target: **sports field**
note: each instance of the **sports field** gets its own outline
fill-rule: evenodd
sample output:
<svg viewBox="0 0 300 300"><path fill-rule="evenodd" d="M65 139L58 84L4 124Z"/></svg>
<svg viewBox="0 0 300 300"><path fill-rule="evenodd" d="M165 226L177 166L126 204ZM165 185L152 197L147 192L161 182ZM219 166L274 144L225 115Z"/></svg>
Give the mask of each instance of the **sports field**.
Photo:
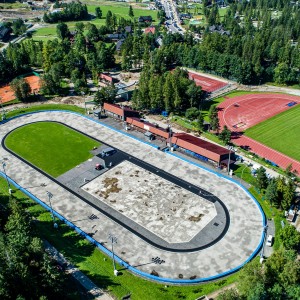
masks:
<svg viewBox="0 0 300 300"><path fill-rule="evenodd" d="M72 168L93 156L89 151L101 144L61 124L49 122L39 122L20 127L8 135L5 144L8 148L16 153L31 163L54 177L57 177Z"/></svg>
<svg viewBox="0 0 300 300"><path fill-rule="evenodd" d="M264 144L293 158L300 161L300 125L300 104L273 117L246 130L245 135Z"/></svg>
<svg viewBox="0 0 300 300"><path fill-rule="evenodd" d="M41 82L40 77L34 75L30 75L25 77L26 82L30 85L32 95L33 94L39 93L40 88L41 86ZM3 103L9 102L15 99L15 95L13 90L11 89L10 85L5 85L7 86L0 87L0 97Z"/></svg>

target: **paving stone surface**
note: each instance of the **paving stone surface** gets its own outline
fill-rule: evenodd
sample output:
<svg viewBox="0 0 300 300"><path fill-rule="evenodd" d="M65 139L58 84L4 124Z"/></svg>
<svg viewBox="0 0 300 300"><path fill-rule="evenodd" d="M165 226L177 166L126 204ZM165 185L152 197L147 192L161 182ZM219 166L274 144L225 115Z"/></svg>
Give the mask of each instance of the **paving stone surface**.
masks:
<svg viewBox="0 0 300 300"><path fill-rule="evenodd" d="M162 250L151 245L103 214L96 208L88 204L30 166L1 147L0 157L5 158L7 175L44 202L49 203L46 191L50 191L54 196L52 200L53 209L63 215L86 232L91 234L95 239L110 248L108 234L111 233L118 237L118 242L114 248L117 255L139 270L150 273L154 270L162 277L177 279L180 273L186 279L192 276L199 278L205 278L225 272L242 265L256 249L260 243L263 230L263 218L258 207L250 196L239 186L217 175L182 160L159 151L134 139L112 130L80 116L63 112L42 112L12 120L0 126L0 139L16 127L32 122L48 120L62 122L74 128L84 132L114 147L203 189L219 197L226 206L230 215L230 223L226 235L216 243L210 247L200 251L184 253L176 253ZM166 262L157 265L151 260L157 256ZM94 219L88 218L93 214L98 217ZM143 212L147 214L147 209Z"/></svg>

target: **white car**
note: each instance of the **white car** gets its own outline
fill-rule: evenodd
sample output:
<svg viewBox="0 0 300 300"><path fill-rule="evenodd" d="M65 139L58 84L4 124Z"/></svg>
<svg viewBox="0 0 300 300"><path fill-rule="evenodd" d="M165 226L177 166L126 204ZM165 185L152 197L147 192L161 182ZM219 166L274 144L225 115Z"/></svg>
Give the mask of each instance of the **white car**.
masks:
<svg viewBox="0 0 300 300"><path fill-rule="evenodd" d="M273 236L271 235L269 235L267 239L266 245L270 247L272 246L273 242Z"/></svg>

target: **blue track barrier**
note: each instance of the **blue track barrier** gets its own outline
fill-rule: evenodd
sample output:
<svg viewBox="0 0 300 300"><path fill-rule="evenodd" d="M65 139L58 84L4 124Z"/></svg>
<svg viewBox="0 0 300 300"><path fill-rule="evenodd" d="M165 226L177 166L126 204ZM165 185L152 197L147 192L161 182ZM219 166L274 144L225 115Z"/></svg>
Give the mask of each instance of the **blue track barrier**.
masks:
<svg viewBox="0 0 300 300"><path fill-rule="evenodd" d="M116 262L126 269L144 278L163 283L176 284L192 284L208 282L214 280L230 275L236 272L255 257L263 246L265 235L264 227L266 226L266 220L265 215L260 205L254 197L249 193L247 189L237 181L225 175L216 172L187 159L165 150L166 153L191 164L232 182L236 184L244 190L248 194L258 207L261 213L263 221L262 235L260 243L257 247L244 263L232 269L214 276L204 278L188 279L174 279L159 277L141 271L133 267L114 254ZM27 115L35 114L41 112L62 112L77 115L99 124L112 130L155 148L160 149L157 146L139 139L125 132L123 132L101 122L75 112L71 112L66 110L42 110L39 111L22 114L0 122L0 124L8 122L11 120ZM107 255L112 258L112 252L105 247L64 217L54 210L52 210L56 217L89 241ZM51 208L46 204L6 175L7 180L18 189L47 210L51 212ZM5 174L0 171L0 176L5 178Z"/></svg>

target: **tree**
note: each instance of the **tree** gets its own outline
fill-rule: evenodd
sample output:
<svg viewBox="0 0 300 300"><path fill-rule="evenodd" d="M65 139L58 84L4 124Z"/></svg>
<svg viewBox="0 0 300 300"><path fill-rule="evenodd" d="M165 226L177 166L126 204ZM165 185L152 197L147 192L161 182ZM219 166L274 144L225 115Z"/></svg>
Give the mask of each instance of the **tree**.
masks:
<svg viewBox="0 0 300 300"><path fill-rule="evenodd" d="M16 98L20 100L21 101L26 101L29 96L31 92L31 90L30 86L24 78L15 78L11 83L11 87L14 92Z"/></svg>
<svg viewBox="0 0 300 300"><path fill-rule="evenodd" d="M98 90L94 98L94 101L98 103L101 106L103 106L104 102L113 103L114 103L116 95L117 95L117 91L114 85L112 84Z"/></svg>
<svg viewBox="0 0 300 300"><path fill-rule="evenodd" d="M98 19L101 19L102 17L102 11L100 7L96 7L95 10L95 14Z"/></svg>
<svg viewBox="0 0 300 300"><path fill-rule="evenodd" d="M217 107L214 105L213 104L210 108L209 113L210 124L210 128L215 131L215 130L218 131L219 129L219 123Z"/></svg>
<svg viewBox="0 0 300 300"><path fill-rule="evenodd" d="M26 25L25 25L23 20L22 19L18 19L12 23L12 29L14 34L17 35L22 35L25 31L26 33Z"/></svg>
<svg viewBox="0 0 300 300"><path fill-rule="evenodd" d="M285 171L287 176L290 177L294 174L292 172L293 166L292 168L292 163L290 163L286 168L286 170Z"/></svg>
<svg viewBox="0 0 300 300"><path fill-rule="evenodd" d="M283 189L282 198L283 198L281 203L282 207L284 210L288 210L293 202L293 201L295 197L295 193L296 189L295 185L293 181L289 180L287 184L285 185Z"/></svg>
<svg viewBox="0 0 300 300"><path fill-rule="evenodd" d="M190 107L196 106L196 105L198 106L202 99L202 90L201 86L196 86L195 82L192 82L188 87L187 91L186 92L189 98L189 101Z"/></svg>
<svg viewBox="0 0 300 300"><path fill-rule="evenodd" d="M269 183L266 189L265 196L265 197L271 204L271 205L275 204L276 207L279 207L279 202L277 189L277 185L275 180L273 178Z"/></svg>
<svg viewBox="0 0 300 300"><path fill-rule="evenodd" d="M201 111L200 110L199 115L197 121L197 126L198 132L202 132L204 129L204 117Z"/></svg>
<svg viewBox="0 0 300 300"><path fill-rule="evenodd" d="M258 260L253 260L244 266L240 272L238 277L238 281L237 286L239 294L247 299L252 299L246 297L249 295L254 293L257 294L262 290L262 286L260 285L264 285L266 281L266 278L260 264ZM253 299L262 299L258 297L256 298L252 298Z"/></svg>
<svg viewBox="0 0 300 300"><path fill-rule="evenodd" d="M300 234L296 229L294 226L288 224L284 226L279 233L279 237L285 249L293 249L297 250L300 244Z"/></svg>
<svg viewBox="0 0 300 300"><path fill-rule="evenodd" d="M256 182L257 186L261 191L261 189L265 189L267 187L268 183L268 179L266 173L266 169L262 167L261 167L257 170L256 177Z"/></svg>
<svg viewBox="0 0 300 300"><path fill-rule="evenodd" d="M131 18L134 17L134 14L132 6L130 4L129 9L129 13L128 14Z"/></svg>
<svg viewBox="0 0 300 300"><path fill-rule="evenodd" d="M228 145L231 139L231 132L226 125L225 125L223 129L219 135L219 138L227 145Z"/></svg>
<svg viewBox="0 0 300 300"><path fill-rule="evenodd" d="M34 231L31 224L31 219L28 213L27 214L18 201L12 197L9 201L9 215L7 220L4 225L5 231L0 233L0 299L41 299L51 295L54 298L61 296L64 278L52 264L50 260L44 251L42 241L32 234Z"/></svg>
<svg viewBox="0 0 300 300"><path fill-rule="evenodd" d="M216 299L219 300L239 300L240 298L240 297L236 289L232 288L231 288L229 289L228 289L222 292L218 295Z"/></svg>
<svg viewBox="0 0 300 300"><path fill-rule="evenodd" d="M69 35L69 30L67 24L63 23L59 23L56 27L56 31L59 38L62 40L68 37Z"/></svg>
<svg viewBox="0 0 300 300"><path fill-rule="evenodd" d="M192 120L196 119L199 115L199 111L196 107L192 107L188 109L187 109L185 113L185 117L188 119Z"/></svg>
<svg viewBox="0 0 300 300"><path fill-rule="evenodd" d="M83 22L78 22L75 24L75 28L78 33L83 33L85 26Z"/></svg>

